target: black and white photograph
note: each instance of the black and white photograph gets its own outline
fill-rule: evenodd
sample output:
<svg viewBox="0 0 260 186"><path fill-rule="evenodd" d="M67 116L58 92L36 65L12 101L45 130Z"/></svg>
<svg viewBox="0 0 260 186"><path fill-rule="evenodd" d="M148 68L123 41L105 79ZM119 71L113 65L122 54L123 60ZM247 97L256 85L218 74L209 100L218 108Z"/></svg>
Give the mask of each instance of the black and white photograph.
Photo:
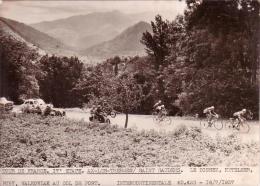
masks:
<svg viewBox="0 0 260 186"><path fill-rule="evenodd" d="M259 139L259 98L260 0L205 0L139 1L135 0L93 1L32 0L28 1L0 0L0 168L86 168L179 167L259 167L260 154Z"/></svg>

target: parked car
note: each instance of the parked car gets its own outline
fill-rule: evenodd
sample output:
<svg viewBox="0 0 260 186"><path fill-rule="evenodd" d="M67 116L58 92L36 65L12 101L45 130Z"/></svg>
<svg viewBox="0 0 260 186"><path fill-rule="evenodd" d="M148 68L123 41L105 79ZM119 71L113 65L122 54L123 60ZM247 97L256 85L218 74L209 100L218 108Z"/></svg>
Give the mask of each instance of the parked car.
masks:
<svg viewBox="0 0 260 186"><path fill-rule="evenodd" d="M23 112L26 113L35 113L42 114L47 107L47 106L51 108L54 106L51 104L47 104L41 99L28 99L24 101L24 102L21 106Z"/></svg>
<svg viewBox="0 0 260 186"><path fill-rule="evenodd" d="M1 97L0 100L0 111L7 111L7 112L12 110L13 108L14 103L12 101L8 101L5 97Z"/></svg>

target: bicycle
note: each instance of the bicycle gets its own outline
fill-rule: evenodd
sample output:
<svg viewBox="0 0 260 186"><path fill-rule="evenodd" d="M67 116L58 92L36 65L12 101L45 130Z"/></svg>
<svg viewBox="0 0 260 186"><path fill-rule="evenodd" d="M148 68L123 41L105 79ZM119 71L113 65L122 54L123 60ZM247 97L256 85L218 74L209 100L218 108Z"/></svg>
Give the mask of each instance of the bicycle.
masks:
<svg viewBox="0 0 260 186"><path fill-rule="evenodd" d="M250 127L249 124L245 121L247 120L241 121L240 120L233 118L229 118L229 120L225 125L225 127L229 129L233 129L239 131L241 131L243 133L248 133L250 131Z"/></svg>
<svg viewBox="0 0 260 186"><path fill-rule="evenodd" d="M244 133L248 133L250 131L250 127L248 123L246 122L248 118L248 120L252 120L253 118L253 112L252 114L251 110L248 110L244 117L245 119L243 120L242 121L237 118L236 119L234 118L229 118L229 121L227 122L225 127L228 128L235 129Z"/></svg>
<svg viewBox="0 0 260 186"><path fill-rule="evenodd" d="M172 121L170 117L167 115L167 111L165 110L164 110L157 112L158 111L153 111L152 116L153 114L153 120L154 122L159 124L161 123L165 123L169 125L170 125Z"/></svg>
<svg viewBox="0 0 260 186"><path fill-rule="evenodd" d="M205 129L209 127L214 126L217 130L221 130L223 127L223 123L220 119L219 121L219 115L217 115L212 117L214 118L209 121L209 117L208 115L206 120L204 119L200 120L200 127Z"/></svg>
<svg viewBox="0 0 260 186"><path fill-rule="evenodd" d="M117 114L117 111L116 111L112 109L104 109L107 114L108 115L112 117L113 118L115 118Z"/></svg>

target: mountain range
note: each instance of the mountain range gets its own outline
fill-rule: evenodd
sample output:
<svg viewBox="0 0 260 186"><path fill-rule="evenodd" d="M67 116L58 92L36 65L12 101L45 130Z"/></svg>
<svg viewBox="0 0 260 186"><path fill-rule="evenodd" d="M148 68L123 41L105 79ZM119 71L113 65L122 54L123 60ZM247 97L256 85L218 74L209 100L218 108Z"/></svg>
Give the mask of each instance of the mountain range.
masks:
<svg viewBox="0 0 260 186"><path fill-rule="evenodd" d="M85 15L73 16L68 18L28 25L6 18L0 18L0 23L9 29L9 34L18 37L33 46L47 53L61 55L76 55L87 62L101 60L117 55L121 56L144 55L144 47L140 42L143 32L147 31L151 31L151 26L147 22L141 21L137 21L137 16L130 16L117 11L105 12L100 13L98 12Z"/></svg>
<svg viewBox="0 0 260 186"><path fill-rule="evenodd" d="M110 12L96 12L84 15L80 15L74 16L68 18L55 20L53 21L42 22L35 24L30 25L30 26L51 36L58 39L67 45L77 49L77 50L81 50L105 41L112 39L125 29L130 26L137 22L136 18L122 13L118 11L114 11Z"/></svg>
<svg viewBox="0 0 260 186"><path fill-rule="evenodd" d="M84 56L88 55L93 56L97 56L105 58L111 57L117 55L132 56L139 55L143 55L145 54L144 45L141 44L140 41L142 37L143 32L147 31L151 31L151 25L147 23L142 21L130 27L125 30L120 34L111 40L104 42L81 51L80 54Z"/></svg>

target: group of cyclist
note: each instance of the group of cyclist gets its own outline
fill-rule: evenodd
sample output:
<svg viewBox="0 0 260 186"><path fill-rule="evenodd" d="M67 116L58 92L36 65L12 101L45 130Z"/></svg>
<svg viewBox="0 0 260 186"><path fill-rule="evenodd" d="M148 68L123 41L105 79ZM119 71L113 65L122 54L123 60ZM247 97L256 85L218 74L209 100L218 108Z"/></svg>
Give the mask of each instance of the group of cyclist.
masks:
<svg viewBox="0 0 260 186"><path fill-rule="evenodd" d="M213 122L212 122L214 118L218 118L219 116L215 111L215 107L213 106L209 107L208 107L203 110L203 114L205 114L206 115L209 126L210 127L212 126ZM234 122L237 124L232 126L235 127L233 128L238 127L238 125L244 122L245 120L246 122L247 109L243 109L234 113L233 114L233 119L238 122Z"/></svg>
<svg viewBox="0 0 260 186"><path fill-rule="evenodd" d="M215 111L215 107L213 106L209 106L211 107L208 107L203 110L203 114L206 116L209 127L211 127L213 123L212 121L216 118L216 119L220 117L219 116ZM241 110L234 113L233 112L233 116L234 120L236 120L237 125L244 122L246 119L247 110L245 109L243 109ZM166 110L164 105L160 99L153 107L154 111L157 112L157 113L159 117L162 116L166 113ZM233 127L238 127L234 125Z"/></svg>
<svg viewBox="0 0 260 186"><path fill-rule="evenodd" d="M90 112L93 118L98 118L102 120L106 119L105 118L108 114L109 104L108 104L105 99L102 103L103 104L94 105L91 110ZM211 107L208 107L203 110L203 114L206 116L209 127L211 127L213 123L213 120L218 118L219 116L215 111L215 107L213 106L209 106ZM153 109L158 116L159 118L168 114L167 113L165 106L161 100L160 100L154 104ZM238 124L243 123L246 119L247 110L245 109L243 109L234 113L233 114L233 118L237 121L236 123ZM235 127L237 126L232 126Z"/></svg>

